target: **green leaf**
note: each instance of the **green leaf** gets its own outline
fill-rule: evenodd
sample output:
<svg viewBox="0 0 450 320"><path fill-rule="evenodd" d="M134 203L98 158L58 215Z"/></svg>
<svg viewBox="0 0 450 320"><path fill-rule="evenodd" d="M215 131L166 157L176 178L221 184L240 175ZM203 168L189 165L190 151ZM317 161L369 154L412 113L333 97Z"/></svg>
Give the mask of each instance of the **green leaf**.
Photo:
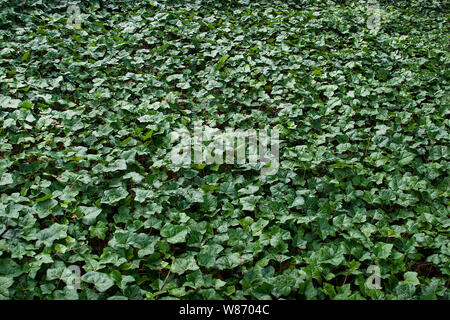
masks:
<svg viewBox="0 0 450 320"><path fill-rule="evenodd" d="M415 286L418 285L420 285L420 282L417 277L417 272L406 272L404 275L404 280L400 283L407 284L411 284Z"/></svg>
<svg viewBox="0 0 450 320"><path fill-rule="evenodd" d="M3 173L0 178L0 186L9 185L9 184L13 184L13 178L12 174L8 173Z"/></svg>
<svg viewBox="0 0 450 320"><path fill-rule="evenodd" d="M119 187L117 188L110 189L106 191L105 191L103 196L101 200L101 203L110 204L114 204L127 197L128 193L129 194L127 190L126 191L123 187Z"/></svg>
<svg viewBox="0 0 450 320"><path fill-rule="evenodd" d="M83 223L87 225L91 225L95 224L96 220L98 216L102 211L100 208L94 207L90 207L80 206L79 208L83 215L82 220Z"/></svg>
<svg viewBox="0 0 450 320"><path fill-rule="evenodd" d="M373 251L376 257L382 259L386 259L390 256L393 246L393 244L385 243L378 242L374 247Z"/></svg>
<svg viewBox="0 0 450 320"><path fill-rule="evenodd" d="M221 57L218 62L216 66L216 70L220 70L223 66L226 61L230 56L229 55L225 55Z"/></svg>
<svg viewBox="0 0 450 320"><path fill-rule="evenodd" d="M52 246L53 242L60 239L67 237L67 231L68 227L69 226L56 223L49 227L41 230L36 236L37 240L36 244L39 248L42 244L46 247L48 247Z"/></svg>
<svg viewBox="0 0 450 320"><path fill-rule="evenodd" d="M32 51L28 51L22 56L21 61L22 62L23 62L27 60L31 52Z"/></svg>
<svg viewBox="0 0 450 320"><path fill-rule="evenodd" d="M182 243L186 241L186 239L189 229L186 227L177 225L167 224L160 231L161 236L165 238L167 242L174 244L177 243Z"/></svg>
<svg viewBox="0 0 450 320"><path fill-rule="evenodd" d="M100 292L104 292L113 286L114 284L113 280L107 275L107 274L99 272L92 271L88 272L82 276L81 280L85 282L94 284L96 289Z"/></svg>

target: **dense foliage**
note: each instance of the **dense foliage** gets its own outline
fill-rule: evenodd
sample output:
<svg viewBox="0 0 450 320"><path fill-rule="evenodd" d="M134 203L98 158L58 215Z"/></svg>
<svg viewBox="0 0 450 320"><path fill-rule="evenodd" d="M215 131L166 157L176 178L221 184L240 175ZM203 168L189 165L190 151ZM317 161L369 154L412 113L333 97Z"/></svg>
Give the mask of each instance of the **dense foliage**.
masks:
<svg viewBox="0 0 450 320"><path fill-rule="evenodd" d="M444 1L379 1L381 26L377 34L367 28L367 3L354 1L111 1L0 1L0 298L9 299L448 299L449 261L449 100L448 3ZM256 129L268 126L280 130L280 168L275 175L262 177L258 168L248 165L195 165L183 169L172 164L169 155L174 145L169 132L182 127L192 129L195 119L216 128ZM381 269L381 289L369 289L366 285L371 264ZM65 285L74 265L81 269L81 290ZM79 6L81 29L68 25L70 3Z"/></svg>

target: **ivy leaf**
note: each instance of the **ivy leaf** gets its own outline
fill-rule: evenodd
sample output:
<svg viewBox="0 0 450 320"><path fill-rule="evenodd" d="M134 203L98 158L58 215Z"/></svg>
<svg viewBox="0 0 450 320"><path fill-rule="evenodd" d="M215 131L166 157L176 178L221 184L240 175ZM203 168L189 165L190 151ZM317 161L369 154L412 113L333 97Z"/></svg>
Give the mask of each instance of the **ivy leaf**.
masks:
<svg viewBox="0 0 450 320"><path fill-rule="evenodd" d="M103 196L101 200L101 203L112 204L114 204L127 197L128 193L129 194L127 190L126 191L123 187L119 187L117 188L110 189L106 191L105 191Z"/></svg>
<svg viewBox="0 0 450 320"><path fill-rule="evenodd" d="M9 185L9 184L13 184L13 178L12 174L8 173L3 173L0 178L0 186Z"/></svg>
<svg viewBox="0 0 450 320"><path fill-rule="evenodd" d="M56 223L49 227L41 230L36 236L37 240L36 244L39 248L42 244L47 247L51 247L54 241L60 239L67 237L67 231L68 227L69 226Z"/></svg>
<svg viewBox="0 0 450 320"><path fill-rule="evenodd" d="M99 272L92 271L88 272L82 276L81 280L87 283L91 283L94 284L96 289L100 292L104 292L113 286L114 284L113 280L107 275L107 274Z"/></svg>
<svg viewBox="0 0 450 320"><path fill-rule="evenodd" d="M403 284L410 284L416 286L416 285L420 285L420 282L417 277L417 272L406 272L404 275L404 280L400 282Z"/></svg>
<svg viewBox="0 0 450 320"><path fill-rule="evenodd" d="M391 253L393 246L393 244L385 243L378 242L374 247L373 251L376 257L382 259L387 259Z"/></svg>
<svg viewBox="0 0 450 320"><path fill-rule="evenodd" d="M97 216L103 211L99 208L95 207L89 207L81 206L80 209L83 214L82 221L84 224L91 225L95 224Z"/></svg>
<svg viewBox="0 0 450 320"><path fill-rule="evenodd" d="M170 224L166 224L161 230L160 233L162 237L166 238L166 241L170 243L176 244L177 243L182 243L186 241L186 237L188 233L188 228L186 227L175 225Z"/></svg>

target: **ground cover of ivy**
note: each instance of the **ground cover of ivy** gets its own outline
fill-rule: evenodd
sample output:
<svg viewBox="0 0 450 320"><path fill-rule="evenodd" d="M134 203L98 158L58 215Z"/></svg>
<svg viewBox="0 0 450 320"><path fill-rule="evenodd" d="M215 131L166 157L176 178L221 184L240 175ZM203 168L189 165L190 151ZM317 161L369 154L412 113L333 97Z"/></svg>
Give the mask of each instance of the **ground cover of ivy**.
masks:
<svg viewBox="0 0 450 320"><path fill-rule="evenodd" d="M367 3L355 1L140 1L0 1L0 299L449 299L449 119L449 9L447 1L379 1L381 17L379 33L369 31ZM280 130L280 168L275 175L261 177L259 167L247 165L196 165L181 169L171 162L170 153L174 145L169 133L180 127L192 130L195 120L216 128L257 129L267 126ZM369 266L379 267L381 289L366 287ZM73 28L77 21L67 11L69 3L79 6L81 29ZM80 289L66 284L77 267L81 273Z"/></svg>

